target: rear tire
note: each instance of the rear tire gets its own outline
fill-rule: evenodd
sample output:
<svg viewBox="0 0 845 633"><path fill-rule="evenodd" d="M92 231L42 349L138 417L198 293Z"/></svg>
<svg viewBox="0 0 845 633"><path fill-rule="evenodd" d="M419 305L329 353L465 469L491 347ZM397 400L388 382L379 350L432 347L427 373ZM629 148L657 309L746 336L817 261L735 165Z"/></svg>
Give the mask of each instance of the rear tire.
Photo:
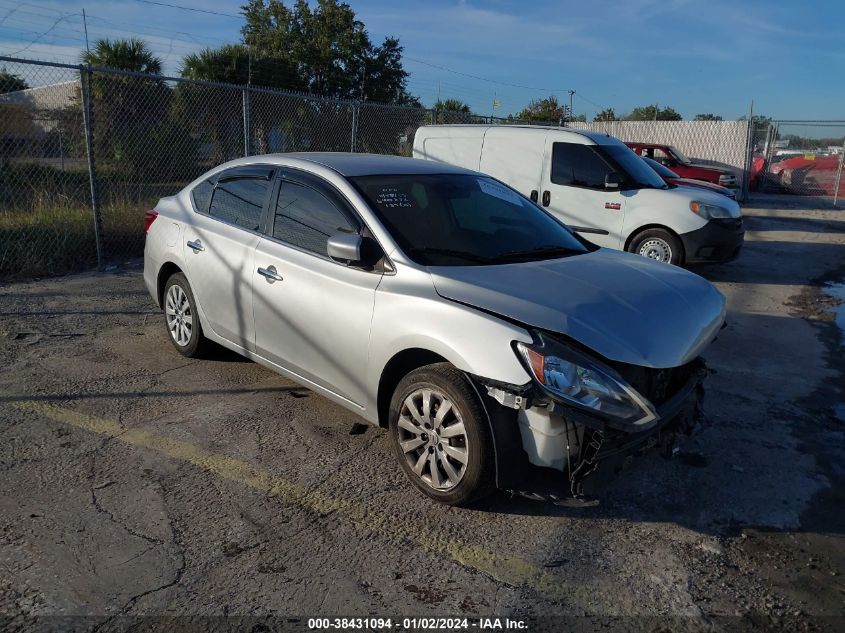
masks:
<svg viewBox="0 0 845 633"><path fill-rule="evenodd" d="M191 288L184 274L180 272L172 275L168 280L165 286L163 298L166 325L169 339L178 352L184 356L194 358L201 356L209 344L203 334L194 296Z"/></svg>
<svg viewBox="0 0 845 633"><path fill-rule="evenodd" d="M414 485L427 496L442 503L459 506L470 504L490 494L495 489L495 459L492 439L486 414L466 375L448 363L438 363L419 368L406 375L395 389L390 405L389 416L390 433L395 452L404 471Z"/></svg>
<svg viewBox="0 0 845 633"><path fill-rule="evenodd" d="M681 266L684 261L683 247L677 237L665 229L654 228L643 231L635 236L630 242L628 251L656 261L660 261Z"/></svg>

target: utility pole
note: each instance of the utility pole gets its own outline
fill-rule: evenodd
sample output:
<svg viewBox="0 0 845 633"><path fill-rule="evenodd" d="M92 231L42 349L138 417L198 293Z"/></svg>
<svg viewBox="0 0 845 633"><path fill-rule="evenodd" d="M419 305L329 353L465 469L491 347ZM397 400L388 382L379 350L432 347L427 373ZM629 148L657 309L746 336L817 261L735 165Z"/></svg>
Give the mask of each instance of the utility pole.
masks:
<svg viewBox="0 0 845 633"><path fill-rule="evenodd" d="M576 91L571 89L567 91L569 95L569 119L571 120L573 117L573 97L576 92Z"/></svg>
<svg viewBox="0 0 845 633"><path fill-rule="evenodd" d="M251 130L251 110L250 97L251 75L251 63L252 57L251 50L251 46L248 46L248 75L246 87L242 88L242 121L243 125L244 157L252 155Z"/></svg>
<svg viewBox="0 0 845 633"><path fill-rule="evenodd" d="M85 38L86 50L90 56L90 50L88 37L87 24L87 19L85 10L83 7L82 12Z"/></svg>

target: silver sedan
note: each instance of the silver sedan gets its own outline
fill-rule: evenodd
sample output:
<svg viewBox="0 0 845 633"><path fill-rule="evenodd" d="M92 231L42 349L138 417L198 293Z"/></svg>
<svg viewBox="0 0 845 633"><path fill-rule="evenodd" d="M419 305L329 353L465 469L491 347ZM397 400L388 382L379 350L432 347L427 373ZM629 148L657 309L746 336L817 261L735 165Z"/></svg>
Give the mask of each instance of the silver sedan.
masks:
<svg viewBox="0 0 845 633"><path fill-rule="evenodd" d="M145 283L162 310L170 338L179 354L201 356L210 342L221 344L335 401L371 423L389 429L401 466L418 489L440 502L466 505L497 488L564 503L586 503L592 473L630 448L688 431L700 406L702 363L699 357L724 323L725 299L705 279L684 270L591 245L539 207L499 181L478 173L434 162L384 156L318 153L257 156L230 162L208 172L174 196L162 199L146 216Z"/></svg>

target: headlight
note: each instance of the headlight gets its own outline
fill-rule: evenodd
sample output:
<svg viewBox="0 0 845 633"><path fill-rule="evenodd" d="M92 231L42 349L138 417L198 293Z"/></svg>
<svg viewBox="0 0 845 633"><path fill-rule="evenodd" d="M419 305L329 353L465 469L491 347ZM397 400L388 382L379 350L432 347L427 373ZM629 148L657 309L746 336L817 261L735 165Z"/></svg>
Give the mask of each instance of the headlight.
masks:
<svg viewBox="0 0 845 633"><path fill-rule="evenodd" d="M696 201L692 201L689 206L691 211L695 213L704 219L708 220L713 219L728 219L736 217L730 210L717 205L704 203Z"/></svg>
<svg viewBox="0 0 845 633"><path fill-rule="evenodd" d="M658 417L653 405L641 395L613 370L562 344L538 334L539 344L516 343L516 348L533 377L551 395L583 409L615 418L635 426L644 426Z"/></svg>

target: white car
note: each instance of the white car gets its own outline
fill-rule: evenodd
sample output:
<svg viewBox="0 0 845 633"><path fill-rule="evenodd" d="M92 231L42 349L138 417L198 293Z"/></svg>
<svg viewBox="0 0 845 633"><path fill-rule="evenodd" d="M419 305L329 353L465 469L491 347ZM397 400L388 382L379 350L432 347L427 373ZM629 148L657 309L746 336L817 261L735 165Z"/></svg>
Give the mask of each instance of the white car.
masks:
<svg viewBox="0 0 845 633"><path fill-rule="evenodd" d="M668 185L621 141L606 134L561 128L532 126L437 125L420 127L414 137L413 157L421 159L439 161L483 172L499 179L554 213L572 229L599 246L628 251L661 261L680 265L731 261L738 256L744 239L743 221L738 203L715 193Z"/></svg>
<svg viewBox="0 0 845 633"><path fill-rule="evenodd" d="M631 448L687 430L701 402L701 354L724 324L725 299L708 281L687 271L585 243L556 218L495 179L462 168L407 158L350 154L292 154L249 157L217 167L147 213L144 283L164 313L168 335L179 354L200 355L205 342L215 341L327 397L373 424L388 428L400 464L415 485L438 502L468 504L496 487L551 498L576 498L596 465Z"/></svg>

